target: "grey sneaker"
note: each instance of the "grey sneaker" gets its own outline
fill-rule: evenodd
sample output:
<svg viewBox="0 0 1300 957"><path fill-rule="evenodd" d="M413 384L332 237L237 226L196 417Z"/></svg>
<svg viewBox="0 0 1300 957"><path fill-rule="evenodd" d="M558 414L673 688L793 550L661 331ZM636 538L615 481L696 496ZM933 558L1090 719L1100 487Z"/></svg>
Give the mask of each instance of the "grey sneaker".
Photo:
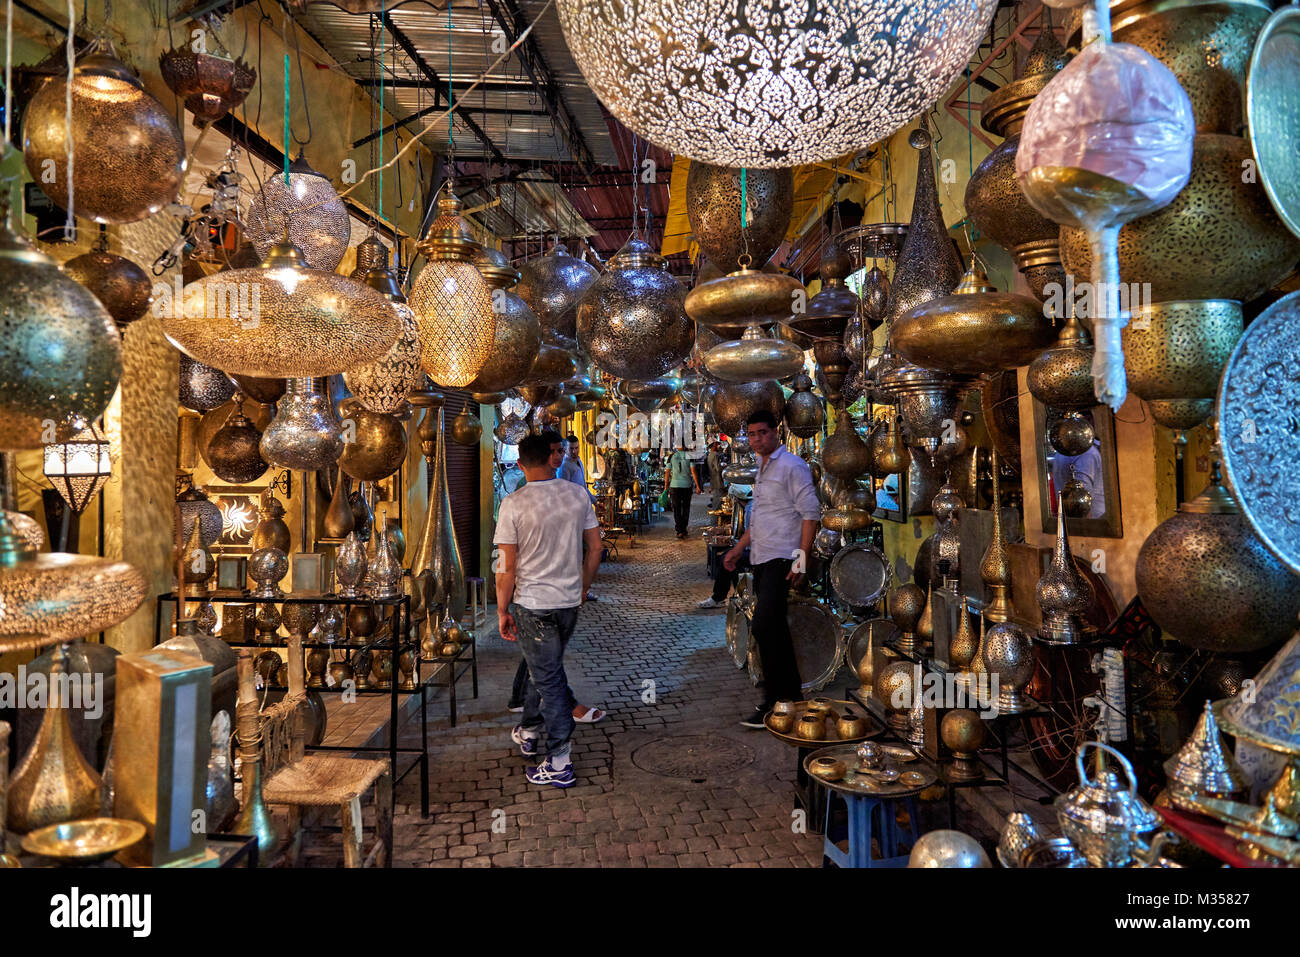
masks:
<svg viewBox="0 0 1300 957"><path fill-rule="evenodd" d="M725 606L725 602L716 601L711 595L710 597L696 604L698 609L713 609L720 608Z"/></svg>

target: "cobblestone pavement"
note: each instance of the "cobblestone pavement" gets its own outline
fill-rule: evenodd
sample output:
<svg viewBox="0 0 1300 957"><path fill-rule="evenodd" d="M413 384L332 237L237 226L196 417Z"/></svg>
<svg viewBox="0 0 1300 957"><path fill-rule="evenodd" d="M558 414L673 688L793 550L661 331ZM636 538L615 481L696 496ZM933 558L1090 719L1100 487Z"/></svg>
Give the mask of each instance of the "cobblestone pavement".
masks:
<svg viewBox="0 0 1300 957"><path fill-rule="evenodd" d="M442 698L430 703L437 720L429 728L431 818L420 818L418 773L414 772L398 787L394 862L396 866L473 866L763 867L820 866L822 837L796 831L792 811L795 751L767 734L737 724L759 699L745 673L734 668L724 646L724 611L698 611L694 605L711 593L698 526L706 522L707 496L695 497L691 537L677 542L664 515L633 549L622 544L619 560L603 563L594 590L600 601L585 605L565 659L572 687L581 702L606 709L610 716L596 725L578 725L572 751L579 784L566 790L529 785L524 776L526 763L508 737L517 718L505 708L519 652L496 634L494 608L479 639L479 698L470 701L468 675L463 682L459 726L448 728ZM340 862L336 836L321 834L308 841L304 864L329 867ZM672 776L644 770L659 766Z"/></svg>

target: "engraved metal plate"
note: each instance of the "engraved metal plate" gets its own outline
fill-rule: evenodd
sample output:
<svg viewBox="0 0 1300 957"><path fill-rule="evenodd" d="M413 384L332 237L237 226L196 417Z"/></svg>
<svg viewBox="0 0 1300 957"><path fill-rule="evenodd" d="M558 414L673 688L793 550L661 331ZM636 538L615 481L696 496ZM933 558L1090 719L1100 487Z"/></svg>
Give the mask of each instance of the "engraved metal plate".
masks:
<svg viewBox="0 0 1300 957"><path fill-rule="evenodd" d="M836 674L842 662L844 641L842 628L832 611L824 605L811 601L792 600L788 605L787 619L804 692L821 690Z"/></svg>
<svg viewBox="0 0 1300 957"><path fill-rule="evenodd" d="M1300 7L1292 5L1277 10L1267 22L1257 38L1247 74L1246 95L1247 131L1261 181L1272 205L1279 217L1291 232L1300 237L1300 120L1300 86L1296 81L1300 74Z"/></svg>
<svg viewBox="0 0 1300 957"><path fill-rule="evenodd" d="M745 668L747 663L750 643L750 624L748 615L738 596L732 596L727 603L726 630L726 646L737 669Z"/></svg>
<svg viewBox="0 0 1300 957"><path fill-rule="evenodd" d="M836 595L853 609L867 609L876 604L888 589L892 576L890 564L884 553L874 546L866 543L847 546L839 551L831 562L829 574L831 585Z"/></svg>

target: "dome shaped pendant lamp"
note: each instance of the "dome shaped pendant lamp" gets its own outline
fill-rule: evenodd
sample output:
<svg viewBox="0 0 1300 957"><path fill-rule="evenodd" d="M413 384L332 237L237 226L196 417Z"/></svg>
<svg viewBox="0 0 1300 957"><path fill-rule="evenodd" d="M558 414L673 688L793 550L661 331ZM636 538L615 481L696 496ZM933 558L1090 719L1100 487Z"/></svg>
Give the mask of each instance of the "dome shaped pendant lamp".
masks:
<svg viewBox="0 0 1300 957"><path fill-rule="evenodd" d="M488 285L475 264L480 245L473 238L468 223L460 214L462 205L452 192L448 182L438 200L439 213L417 248L429 261L416 279L409 302L417 317L422 352L420 365L439 386L461 389L473 382L488 359L495 340L495 317Z"/></svg>

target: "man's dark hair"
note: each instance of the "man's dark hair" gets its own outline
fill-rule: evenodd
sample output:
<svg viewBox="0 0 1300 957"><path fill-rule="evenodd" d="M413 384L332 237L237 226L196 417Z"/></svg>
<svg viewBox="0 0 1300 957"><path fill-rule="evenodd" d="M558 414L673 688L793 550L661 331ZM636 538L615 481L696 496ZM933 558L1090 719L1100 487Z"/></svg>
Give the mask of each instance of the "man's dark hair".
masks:
<svg viewBox="0 0 1300 957"><path fill-rule="evenodd" d="M536 435L531 434L521 439L518 445L520 466L525 467L540 467L549 464L552 440L547 436L556 434L544 432Z"/></svg>
<svg viewBox="0 0 1300 957"><path fill-rule="evenodd" d="M564 440L560 433L551 429L546 429L541 433L541 437L545 439L550 444L562 444Z"/></svg>
<svg viewBox="0 0 1300 957"><path fill-rule="evenodd" d="M773 414L767 409L758 409L751 413L746 420L746 425L757 424L764 424L775 431L777 428L777 421Z"/></svg>
<svg viewBox="0 0 1300 957"><path fill-rule="evenodd" d="M566 440L572 445L576 445L578 441L578 437L574 433L570 433L566 436Z"/></svg>

